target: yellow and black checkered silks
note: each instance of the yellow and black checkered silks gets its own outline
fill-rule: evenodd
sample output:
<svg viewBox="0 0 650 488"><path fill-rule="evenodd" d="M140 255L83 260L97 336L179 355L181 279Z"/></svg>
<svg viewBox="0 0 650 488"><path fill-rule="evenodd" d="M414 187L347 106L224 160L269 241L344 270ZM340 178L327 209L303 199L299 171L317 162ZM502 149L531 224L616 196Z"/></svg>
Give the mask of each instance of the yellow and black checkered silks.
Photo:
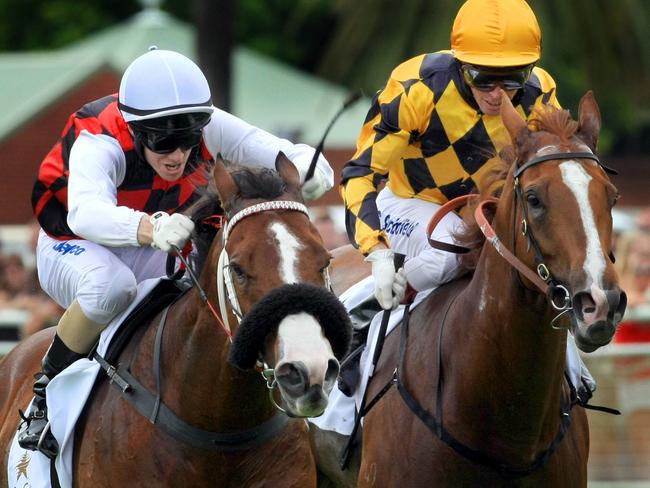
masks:
<svg viewBox="0 0 650 488"><path fill-rule="evenodd" d="M386 84L375 96L357 141L357 150L354 156L344 167L340 189L346 208L346 225L350 241L365 254L380 241L388 242L386 236L381 229L376 205L377 187L384 179L393 193L404 198L417 198L441 204L457 196L469 193L476 188L482 176L495 165L498 152L511 142L499 115L490 116L482 114L462 76L459 64L447 50L412 58L397 67ZM525 87L519 90L513 99L513 105L527 119L534 104L548 103L559 106L555 93L555 82L543 69L535 67Z"/></svg>

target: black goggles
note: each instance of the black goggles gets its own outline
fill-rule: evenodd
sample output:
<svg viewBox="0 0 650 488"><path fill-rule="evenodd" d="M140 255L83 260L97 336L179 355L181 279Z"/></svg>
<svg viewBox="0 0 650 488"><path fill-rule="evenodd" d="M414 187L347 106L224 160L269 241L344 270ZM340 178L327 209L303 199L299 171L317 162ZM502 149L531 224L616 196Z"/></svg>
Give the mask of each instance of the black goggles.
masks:
<svg viewBox="0 0 650 488"><path fill-rule="evenodd" d="M481 67L467 64L463 64L461 67L465 80L470 86L482 91L490 91L498 86L502 87L505 91L522 89L529 78L532 71L533 65L529 65L515 68L497 68Z"/></svg>
<svg viewBox="0 0 650 488"><path fill-rule="evenodd" d="M159 154L168 154L173 152L179 148L185 151L193 148L199 145L202 139L202 129L196 129L176 134L168 134L138 130L134 131L142 142L144 146L153 152Z"/></svg>

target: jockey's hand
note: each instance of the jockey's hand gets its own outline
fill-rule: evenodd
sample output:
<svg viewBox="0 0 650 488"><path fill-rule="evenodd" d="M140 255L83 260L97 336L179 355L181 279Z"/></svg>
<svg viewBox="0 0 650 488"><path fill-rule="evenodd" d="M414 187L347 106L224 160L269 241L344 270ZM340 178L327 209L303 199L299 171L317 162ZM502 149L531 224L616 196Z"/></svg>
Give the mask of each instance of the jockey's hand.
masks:
<svg viewBox="0 0 650 488"><path fill-rule="evenodd" d="M191 219L184 215L177 213L170 216L165 212L157 212L151 216L150 221L153 226L153 233L151 246L165 252L172 252L172 245L182 249L190 238L192 232L194 228L194 224Z"/></svg>
<svg viewBox="0 0 650 488"><path fill-rule="evenodd" d="M366 258L365 261L372 263L372 273L375 283L374 294L380 305L383 309L388 310L396 308L403 298L406 288L406 278L402 267L396 273L394 262L394 251L391 249L380 249L371 252Z"/></svg>
<svg viewBox="0 0 650 488"><path fill-rule="evenodd" d="M327 180L317 168L316 169L312 178L302 184L301 189L303 197L306 201L313 200L317 199L330 189L330 186Z"/></svg>

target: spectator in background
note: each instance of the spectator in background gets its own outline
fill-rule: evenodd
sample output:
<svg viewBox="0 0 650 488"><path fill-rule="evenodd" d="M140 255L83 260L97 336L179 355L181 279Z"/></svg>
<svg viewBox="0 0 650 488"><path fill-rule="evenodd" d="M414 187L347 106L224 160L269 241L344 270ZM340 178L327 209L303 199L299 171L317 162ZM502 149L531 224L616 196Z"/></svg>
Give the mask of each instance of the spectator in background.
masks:
<svg viewBox="0 0 650 488"><path fill-rule="evenodd" d="M56 324L64 309L60 307L43 292L40 286L35 270L30 270L25 266L21 257L16 254L0 256L0 310L19 310L27 312L28 317L26 322L21 325L21 335L25 337L45 328Z"/></svg>
<svg viewBox="0 0 650 488"><path fill-rule="evenodd" d="M650 208L643 211L637 219L638 228L622 235L617 248L617 263L621 277L621 286L626 292L628 299L627 311L616 335L616 343L650 343ZM617 383L619 404L626 415L631 454L637 471L632 475L637 479L650 479L650 357L646 354L619 358L616 364L621 372Z"/></svg>
<svg viewBox="0 0 650 488"><path fill-rule="evenodd" d="M324 245L326 249L331 250L349 243L348 239L344 232L338 229L329 212L328 208L323 206L315 208L315 213L313 221L323 240Z"/></svg>

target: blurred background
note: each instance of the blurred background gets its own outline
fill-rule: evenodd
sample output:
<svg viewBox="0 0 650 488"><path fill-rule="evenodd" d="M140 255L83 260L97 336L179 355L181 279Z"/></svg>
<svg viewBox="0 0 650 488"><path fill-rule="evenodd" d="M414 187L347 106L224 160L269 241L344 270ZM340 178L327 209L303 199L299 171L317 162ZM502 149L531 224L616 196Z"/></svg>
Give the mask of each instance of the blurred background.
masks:
<svg viewBox="0 0 650 488"><path fill-rule="evenodd" d="M325 153L340 179L340 169L354 152L356 138L373 95L396 65L414 55L449 48L449 32L461 0L119 0L0 0L0 166L3 171L0 187L0 350L4 355L19 338L56 322L62 310L41 293L34 271L33 245L38 226L32 219L30 193L40 161L56 141L69 115L87 102L116 91L124 68L151 45L176 50L195 60L208 76L215 104L257 126L297 142L316 145L328 123L351 91L362 89L365 96L341 117L326 140ZM623 410L620 418L592 412L591 486L650 486L650 88L650 3L646 0L529 0L543 31L543 49L540 64L552 74L558 85L558 98L575 116L580 96L593 89L604 119L599 149L605 163L621 172L612 179L622 195L614 215L616 260L629 298L628 314L614 344L585 358L600 384L593 401ZM312 216L330 248L346 243L340 197L335 189L311 205Z"/></svg>

